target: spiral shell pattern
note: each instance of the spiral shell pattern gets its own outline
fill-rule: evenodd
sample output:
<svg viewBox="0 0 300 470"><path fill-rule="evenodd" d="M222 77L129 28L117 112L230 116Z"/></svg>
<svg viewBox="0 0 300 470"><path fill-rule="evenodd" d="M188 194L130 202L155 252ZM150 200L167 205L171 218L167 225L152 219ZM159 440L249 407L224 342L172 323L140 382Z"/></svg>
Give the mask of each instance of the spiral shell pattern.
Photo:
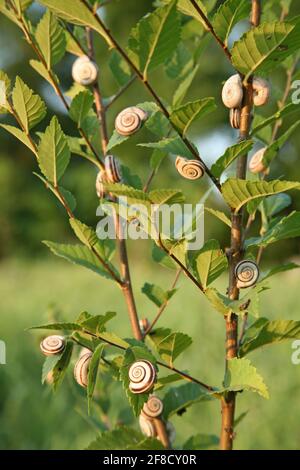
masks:
<svg viewBox="0 0 300 470"><path fill-rule="evenodd" d="M235 270L235 274L237 281L237 287L240 288L245 288L253 286L257 281L259 277L259 269L257 265L254 261L250 260L244 260L240 262L236 266Z"/></svg>
<svg viewBox="0 0 300 470"><path fill-rule="evenodd" d="M204 167L203 166L200 161L196 160L190 160L179 156L176 158L175 165L177 170L180 175L187 179L192 180L196 180L200 178L204 175L205 171Z"/></svg>
<svg viewBox="0 0 300 470"><path fill-rule="evenodd" d="M241 116L241 112L240 108L235 108L230 110L230 118L229 118L231 126L234 129L238 129L240 128Z"/></svg>
<svg viewBox="0 0 300 470"><path fill-rule="evenodd" d="M141 413L139 417L139 423L141 431L145 436L150 437L156 437L157 435L156 429L154 424L153 421L146 416L142 413Z"/></svg>
<svg viewBox="0 0 300 470"><path fill-rule="evenodd" d="M52 335L45 338L40 344L40 348L43 354L47 356L57 355L63 352L65 348L65 340L63 336L56 335Z"/></svg>
<svg viewBox="0 0 300 470"><path fill-rule="evenodd" d="M80 56L74 63L72 69L72 75L75 82L85 86L95 83L98 77L98 68L96 64L87 56Z"/></svg>
<svg viewBox="0 0 300 470"><path fill-rule="evenodd" d="M89 367L92 356L92 352L88 352L80 356L75 365L74 370L74 377L78 384L81 386L86 388L88 384L88 375Z"/></svg>
<svg viewBox="0 0 300 470"><path fill-rule="evenodd" d="M242 82L240 76L237 74L229 78L225 83L222 90L222 100L225 106L231 109L238 108L241 106L243 99L243 89Z"/></svg>
<svg viewBox="0 0 300 470"><path fill-rule="evenodd" d="M117 159L112 155L107 155L105 158L105 169L107 181L110 183L117 183L121 181L122 177L119 163Z"/></svg>
<svg viewBox="0 0 300 470"><path fill-rule="evenodd" d="M255 174L260 173L265 173L267 170L263 162L263 158L266 150L266 147L265 147L256 152L252 157L249 163L249 169L251 172Z"/></svg>
<svg viewBox="0 0 300 470"><path fill-rule="evenodd" d="M128 136L133 134L138 131L141 127L143 123L148 117L147 113L141 109L137 107L128 107L121 111L117 116L115 122L115 128L119 135Z"/></svg>
<svg viewBox="0 0 300 470"><path fill-rule="evenodd" d="M270 86L268 82L262 78L258 77L254 77L252 87L253 85L253 101L255 106L262 106L268 103L270 96L271 91Z"/></svg>
<svg viewBox="0 0 300 470"><path fill-rule="evenodd" d="M148 401L144 404L143 409L144 414L149 417L152 418L156 418L160 416L162 414L163 410L163 404L162 400L154 395L151 395L148 399Z"/></svg>
<svg viewBox="0 0 300 470"><path fill-rule="evenodd" d="M144 393L152 389L156 379L156 370L152 363L146 360L137 361L132 364L129 370L129 378L130 382L129 387L132 393L139 394Z"/></svg>
<svg viewBox="0 0 300 470"><path fill-rule="evenodd" d="M97 196L101 199L105 197L104 183L107 182L106 176L106 172L104 170L100 170L97 175L96 182L96 192Z"/></svg>

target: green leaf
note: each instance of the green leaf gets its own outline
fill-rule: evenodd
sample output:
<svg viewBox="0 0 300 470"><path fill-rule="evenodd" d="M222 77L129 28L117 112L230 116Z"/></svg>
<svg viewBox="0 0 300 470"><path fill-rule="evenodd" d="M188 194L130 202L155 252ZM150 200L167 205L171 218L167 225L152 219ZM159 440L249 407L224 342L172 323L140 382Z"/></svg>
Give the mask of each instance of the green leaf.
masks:
<svg viewBox="0 0 300 470"><path fill-rule="evenodd" d="M49 72L42 62L32 59L29 61L31 67L41 76L53 87L53 80ZM57 82L59 82L56 76L54 75L57 80Z"/></svg>
<svg viewBox="0 0 300 470"><path fill-rule="evenodd" d="M177 48L172 56L166 63L165 68L167 76L171 79L179 79L185 77L194 67L194 61L192 53L189 50L184 44L183 42L180 42Z"/></svg>
<svg viewBox="0 0 300 470"><path fill-rule="evenodd" d="M224 391L234 391L236 392L245 390L255 392L265 398L269 398L268 390L261 376L254 367L249 360L244 358L240 359L239 358L235 358L228 361L227 372L226 370L224 381Z"/></svg>
<svg viewBox="0 0 300 470"><path fill-rule="evenodd" d="M166 394L163 400L164 408L164 416L167 420L171 416L175 414L181 415L186 409L196 403L204 401L208 401L212 399L212 396L203 388L199 385L195 383L186 383L175 388L171 388Z"/></svg>
<svg viewBox="0 0 300 470"><path fill-rule="evenodd" d="M214 435L204 434L198 434L189 438L183 445L183 450L218 450L219 444L219 437Z"/></svg>
<svg viewBox="0 0 300 470"><path fill-rule="evenodd" d="M171 129L172 129L169 121L164 114L160 111L156 111L149 116L145 123L146 128L150 130L152 133L160 138L164 138L165 136L170 134Z"/></svg>
<svg viewBox="0 0 300 470"><path fill-rule="evenodd" d="M11 81L8 76L4 71L0 70L0 86L2 81L2 86L4 83L4 89L3 91L1 87L0 90L1 95L4 91L4 96L0 96L0 115L5 114L9 112L9 106L7 102L7 97L9 96L11 85Z"/></svg>
<svg viewBox="0 0 300 470"><path fill-rule="evenodd" d="M71 211L74 211L76 207L76 200L72 193L59 185L57 189L48 181L42 176L39 174L34 172L33 174L39 178L44 184L47 189L51 189L49 190L56 196L63 206L64 206L66 202Z"/></svg>
<svg viewBox="0 0 300 470"><path fill-rule="evenodd" d="M38 124L46 115L46 107L44 103L40 97L36 94L24 83L20 77L17 77L16 79L14 88L12 92L12 98L13 106L18 116L26 134L29 134L29 130Z"/></svg>
<svg viewBox="0 0 300 470"><path fill-rule="evenodd" d="M293 24L286 22L274 22L272 23L264 23L244 34L242 38L233 45L232 52L232 58L233 66L240 72L245 75L245 81L253 74L262 73L266 74L272 71L284 61L288 57L299 50L300 46L300 23Z"/></svg>
<svg viewBox="0 0 300 470"><path fill-rule="evenodd" d="M63 58L66 50L66 37L65 33L63 29L58 22L53 14L47 9L44 15L38 24L36 29L35 36L38 46L44 58L47 65L48 71Z"/></svg>
<svg viewBox="0 0 300 470"><path fill-rule="evenodd" d="M269 146L267 148L264 154L263 161L263 163L267 166L269 166L272 161L277 155L282 146L286 143L292 134L299 125L300 124L300 120L290 126L288 130L276 140Z"/></svg>
<svg viewBox="0 0 300 470"><path fill-rule="evenodd" d="M163 389L164 387L174 383L175 382L181 381L184 380L182 376L176 373L172 373L174 374L170 374L164 377L160 377L157 382L154 389L156 391Z"/></svg>
<svg viewBox="0 0 300 470"><path fill-rule="evenodd" d="M107 151L110 151L115 147L121 144L126 141L130 138L129 136L125 136L121 135L115 130L114 130L112 135L108 143L107 147Z"/></svg>
<svg viewBox="0 0 300 470"><path fill-rule="evenodd" d="M146 81L149 71L164 63L171 55L176 48L180 40L180 24L176 9L177 0L172 0L169 4L157 9L152 13L145 16L139 22L132 30L128 42L128 54L131 60L143 75L143 77Z"/></svg>
<svg viewBox="0 0 300 470"><path fill-rule="evenodd" d="M67 341L65 349L60 359L56 364L53 370L53 389L56 391L61 384L64 378L71 360L73 348L73 342L69 341Z"/></svg>
<svg viewBox="0 0 300 470"><path fill-rule="evenodd" d="M93 354L89 365L88 376L87 394L88 404L88 409L90 415L92 400L96 384L98 371L100 362L103 352L105 345L102 343L97 346Z"/></svg>
<svg viewBox="0 0 300 470"><path fill-rule="evenodd" d="M183 333L179 332L173 332L167 328L159 328L154 331L151 335L151 341L154 345L160 357L172 367L174 362L179 355L189 347L192 343L192 339L187 335Z"/></svg>
<svg viewBox="0 0 300 470"><path fill-rule="evenodd" d="M176 263L160 248L155 244L153 244L152 251L152 257L154 261L167 268L172 269L176 269L177 267Z"/></svg>
<svg viewBox="0 0 300 470"><path fill-rule="evenodd" d="M149 192L149 198L152 203L159 206L165 204L169 204L169 205L177 203L181 203L185 202L185 198L181 190L171 189L160 189L158 190L154 190Z"/></svg>
<svg viewBox="0 0 300 470"><path fill-rule="evenodd" d="M105 185L105 188L114 195L117 196L126 196L129 200L134 199L132 200L137 200L147 203L145 202L150 202L149 197L146 193L142 191L126 185L118 183L114 183L116 184L109 184Z"/></svg>
<svg viewBox="0 0 300 470"><path fill-rule="evenodd" d="M178 10L184 14L188 16L190 16L194 18L201 23L203 27L207 30L207 26L193 5L190 0L178 0ZM196 2L202 10L203 11L206 16L207 14L207 9L203 1L199 0L196 0Z"/></svg>
<svg viewBox="0 0 300 470"><path fill-rule="evenodd" d="M39 165L42 172L48 180L56 186L63 175L69 163L71 154L68 145L67 139L62 130L57 118L53 117L50 124L41 138L38 150Z"/></svg>
<svg viewBox="0 0 300 470"><path fill-rule="evenodd" d="M237 213L243 205L254 199L278 193L293 189L300 189L300 183L297 182L274 180L270 182L264 181L252 181L230 178L222 185L222 193L225 200L235 211Z"/></svg>
<svg viewBox="0 0 300 470"><path fill-rule="evenodd" d="M86 118L90 111L93 106L94 98L92 94L89 90L85 90L76 95L74 99L72 100L69 111L69 114L72 120L78 124L78 127L82 127L84 119Z"/></svg>
<svg viewBox="0 0 300 470"><path fill-rule="evenodd" d="M228 166L240 156L245 155L252 149L253 145L253 141L244 141L240 143L234 145L228 148L222 156L212 165L211 170L212 174L216 177L219 178Z"/></svg>
<svg viewBox="0 0 300 470"><path fill-rule="evenodd" d="M272 217L274 216L291 205L292 201L291 197L287 194L283 193L279 194L277 194L266 198L264 201L264 207L267 217Z"/></svg>
<svg viewBox="0 0 300 470"><path fill-rule="evenodd" d="M193 257L193 265L200 281L204 289L213 282L227 269L228 265L227 257L221 249L218 240L208 240L205 244Z"/></svg>
<svg viewBox="0 0 300 470"><path fill-rule="evenodd" d="M142 143L138 144L138 146L157 149L176 155L179 155L183 157L189 158L193 158L193 154L191 152L180 137L169 137L171 138L166 138L158 142L148 143Z"/></svg>
<svg viewBox="0 0 300 470"><path fill-rule="evenodd" d="M52 11L59 17L71 23L78 25L87 27L88 26L99 33L106 41L109 46L113 46L109 38L106 34L102 27L99 23L94 15L91 6L90 8L86 5L80 0L41 0L40 3L48 8Z"/></svg>
<svg viewBox="0 0 300 470"><path fill-rule="evenodd" d="M77 219L70 219L70 224L74 232L77 237L82 243L88 247L92 247L98 243L98 240L96 232L90 227L83 223Z"/></svg>
<svg viewBox="0 0 300 470"><path fill-rule="evenodd" d="M58 354L60 355L55 355L47 357L44 362L42 370L42 376L41 380L42 384L44 384L48 376L48 374L52 372L54 368L61 359L62 355L63 354Z"/></svg>
<svg viewBox="0 0 300 470"><path fill-rule="evenodd" d="M145 393L137 394L132 393L129 388L129 375L128 375L130 367L134 362L145 359L149 361L156 367L156 361L154 357L142 342L140 346L134 346L127 349L124 358L123 364L120 370L120 374L127 397L135 415L135 416L139 416L141 410L145 402L147 401L150 391Z"/></svg>
<svg viewBox="0 0 300 470"><path fill-rule="evenodd" d="M159 149L155 149L157 150L154 150L151 156L150 162L150 166L152 170L157 171L159 168L163 160L166 158L167 154L166 152L160 151Z"/></svg>
<svg viewBox="0 0 300 470"><path fill-rule="evenodd" d="M270 277L279 273L295 269L299 269L300 267L300 265L291 262L291 263L284 264L282 265L276 266L272 268L267 271L260 274L260 282L261 282L269 278Z"/></svg>
<svg viewBox="0 0 300 470"><path fill-rule="evenodd" d="M205 205L204 210L207 212L213 215L220 220L229 227L231 228L231 221L227 216L226 214L225 214L221 211L207 207Z"/></svg>
<svg viewBox="0 0 300 470"><path fill-rule="evenodd" d="M81 321L80 322L81 327L86 330L87 330L92 333L97 335L101 333L105 330L105 326L107 322L108 322L116 316L116 312L107 312L103 315L90 316L89 318L88 318Z"/></svg>
<svg viewBox="0 0 300 470"><path fill-rule="evenodd" d="M270 244L274 243L278 241L287 239L291 238L295 238L300 236L300 212L294 211L282 219L261 237L256 238L247 240L247 246L261 246L265 247Z"/></svg>
<svg viewBox="0 0 300 470"><path fill-rule="evenodd" d="M200 99L196 101L190 102L183 105L172 111L170 118L172 123L179 132L183 135L185 135L192 123L196 120L203 117L216 109L216 106L214 98L206 98L204 99Z"/></svg>
<svg viewBox="0 0 300 470"><path fill-rule="evenodd" d="M123 426L111 431L106 431L99 435L87 448L87 450L156 450L163 450L163 446L157 439L151 438L146 438L139 432L134 429L124 426Z"/></svg>
<svg viewBox="0 0 300 470"><path fill-rule="evenodd" d="M153 302L159 307L161 307L164 303L169 301L174 294L176 293L176 289L165 291L159 286L146 282L142 288L142 292Z"/></svg>
<svg viewBox="0 0 300 470"><path fill-rule="evenodd" d="M130 79L132 74L129 66L125 60L120 56L121 55L114 50L113 50L110 57L109 62L109 66L112 72L114 78L120 87L121 87L127 84Z"/></svg>
<svg viewBox="0 0 300 470"><path fill-rule="evenodd" d="M239 350L239 355L242 357L255 350L264 346L282 342L293 339L300 339L300 321L286 320L274 320L270 321L264 318L260 318L247 329L242 345Z"/></svg>
<svg viewBox="0 0 300 470"><path fill-rule="evenodd" d="M251 3L247 0L227 0L221 4L214 16L212 22L215 31L219 38L223 41L226 46L228 45L228 39L231 32L234 26L240 21L244 19L249 17L251 9Z"/></svg>
<svg viewBox="0 0 300 470"><path fill-rule="evenodd" d="M181 82L178 87L177 87L173 97L172 104L174 107L180 105L185 97L198 71L199 67L199 65L198 65L193 68L193 70L186 75Z"/></svg>
<svg viewBox="0 0 300 470"><path fill-rule="evenodd" d="M60 323L41 324L43 325L34 326L29 328L29 330L40 329L52 330L71 331L81 331L82 329L81 325L77 323L67 322L58 322Z"/></svg>
<svg viewBox="0 0 300 470"><path fill-rule="evenodd" d="M255 135L260 131L274 122L287 116L295 112L299 111L299 106L295 104L292 103L288 103L288 104L266 119L260 120L256 125L254 120L254 125L250 135L251 135L251 137Z"/></svg>
<svg viewBox="0 0 300 470"><path fill-rule="evenodd" d="M14 126L9 125L5 124L0 124L0 128L1 127L14 136L20 141L24 144L36 155L36 151L35 147L32 143L28 136L20 129Z"/></svg>
<svg viewBox="0 0 300 470"><path fill-rule="evenodd" d="M65 259L72 263L85 267L102 276L108 279L112 279L112 275L103 268L95 254L85 246L80 245L76 245L62 244L45 241L44 244L49 247L52 252L56 255Z"/></svg>

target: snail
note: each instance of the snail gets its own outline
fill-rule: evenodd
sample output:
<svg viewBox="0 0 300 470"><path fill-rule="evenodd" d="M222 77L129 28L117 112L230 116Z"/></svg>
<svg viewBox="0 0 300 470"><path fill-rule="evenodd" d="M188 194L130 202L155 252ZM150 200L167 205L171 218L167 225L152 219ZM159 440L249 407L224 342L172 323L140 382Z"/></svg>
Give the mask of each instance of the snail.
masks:
<svg viewBox="0 0 300 470"><path fill-rule="evenodd" d="M147 318L143 318L139 320L139 325L142 333L144 334L146 332L150 325L149 320Z"/></svg>
<svg viewBox="0 0 300 470"><path fill-rule="evenodd" d="M176 168L180 175L187 179L191 180L195 180L200 178L204 175L205 171L205 169L201 162L197 160L191 160L178 156L176 159L175 164Z"/></svg>
<svg viewBox="0 0 300 470"><path fill-rule="evenodd" d="M241 78L239 74L235 74L228 79L225 83L222 90L222 100L225 106L231 109L239 108L242 104L243 98L243 87Z"/></svg>
<svg viewBox="0 0 300 470"><path fill-rule="evenodd" d="M92 353L91 352L91 350L86 347L83 347L80 349L79 358L86 354Z"/></svg>
<svg viewBox="0 0 300 470"><path fill-rule="evenodd" d="M148 399L148 401L144 404L143 408L143 412L147 417L152 418L156 418L160 416L162 414L163 410L163 403L160 399L154 395L151 395Z"/></svg>
<svg viewBox="0 0 300 470"><path fill-rule="evenodd" d="M236 266L235 270L235 274L237 281L237 287L240 288L245 288L253 286L257 281L259 277L259 269L257 265L254 261L250 260L244 260L240 262Z"/></svg>
<svg viewBox="0 0 300 470"><path fill-rule="evenodd" d="M87 56L80 56L74 63L72 69L72 75L75 82L85 86L95 83L98 77L98 66Z"/></svg>
<svg viewBox="0 0 300 470"><path fill-rule="evenodd" d="M156 378L156 370L153 364L146 360L140 360L142 361L137 361L132 364L129 370L129 377L130 381L129 388L133 394L139 394L144 393L152 389Z"/></svg>
<svg viewBox="0 0 300 470"><path fill-rule="evenodd" d="M157 436L157 432L153 421L150 419L142 412L139 417L139 423L141 431L145 436L150 437L155 437Z"/></svg>
<svg viewBox="0 0 300 470"><path fill-rule="evenodd" d="M259 77L254 77L252 85L253 89L253 102L255 106L262 106L268 103L270 96L270 87L269 83L265 80Z"/></svg>
<svg viewBox="0 0 300 470"><path fill-rule="evenodd" d="M233 108L235 109L230 109L230 121L231 127L235 129L239 129L240 127L241 113L241 109L239 108Z"/></svg>
<svg viewBox="0 0 300 470"><path fill-rule="evenodd" d="M97 175L96 182L96 190L97 196L101 199L105 197L104 183L107 182L105 170L100 170Z"/></svg>
<svg viewBox="0 0 300 470"><path fill-rule="evenodd" d="M78 384L83 387L87 387L88 383L88 372L90 363L92 356L92 352L88 352L80 356L75 365L74 370L74 377Z"/></svg>
<svg viewBox="0 0 300 470"><path fill-rule="evenodd" d="M65 340L63 336L56 335L52 335L45 338L40 344L40 348L42 352L45 356L49 356L61 354L64 350L66 345Z"/></svg>
<svg viewBox="0 0 300 470"><path fill-rule="evenodd" d="M263 162L263 158L267 148L266 147L257 151L252 157L249 163L249 170L253 173L255 174L260 173L266 173L268 170L264 164Z"/></svg>
<svg viewBox="0 0 300 470"><path fill-rule="evenodd" d="M116 183L120 182L122 178L121 173L120 166L118 160L112 155L107 155L105 158L105 170L106 174L107 182L112 183Z"/></svg>
<svg viewBox="0 0 300 470"><path fill-rule="evenodd" d="M133 134L138 131L141 127L144 121L147 119L148 115L145 111L137 107L128 107L121 111L117 116L115 120L115 128L119 135L128 136Z"/></svg>

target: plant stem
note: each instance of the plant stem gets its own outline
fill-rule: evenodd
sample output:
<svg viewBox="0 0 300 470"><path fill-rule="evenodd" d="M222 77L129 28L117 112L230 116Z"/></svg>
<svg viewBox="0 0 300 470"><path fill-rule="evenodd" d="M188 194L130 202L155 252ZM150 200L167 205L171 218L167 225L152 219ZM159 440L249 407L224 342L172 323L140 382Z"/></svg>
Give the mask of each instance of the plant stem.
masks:
<svg viewBox="0 0 300 470"><path fill-rule="evenodd" d="M239 297L239 288L238 290L235 274L235 268L238 262L242 259L243 253L243 208L236 214L233 210L231 217L232 226L231 231L231 246L229 252L229 282L228 295L231 300L237 300ZM232 450L233 446L234 432L234 422L236 399L236 392L229 392L222 397L221 404L222 418L220 442L220 446L221 450ZM252 77L248 83L244 85L244 96L241 113L241 120L239 136L239 142L243 141L248 138L251 124L251 114L253 106L253 100ZM232 314L225 318L226 324L226 343L225 363L227 368L229 360L237 357L238 349L238 315ZM251 24L255 27L260 23L261 5L260 0L252 0ZM236 177L242 179L246 179L247 159L247 154L238 158L237 164Z"/></svg>

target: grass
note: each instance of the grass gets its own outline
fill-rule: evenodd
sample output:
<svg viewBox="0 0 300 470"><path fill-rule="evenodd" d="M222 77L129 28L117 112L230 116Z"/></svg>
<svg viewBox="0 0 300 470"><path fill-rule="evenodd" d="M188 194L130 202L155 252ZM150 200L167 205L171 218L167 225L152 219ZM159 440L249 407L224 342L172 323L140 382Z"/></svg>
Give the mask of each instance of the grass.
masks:
<svg viewBox="0 0 300 470"><path fill-rule="evenodd" d="M94 437L97 431L97 411L88 419L82 390L74 384L71 371L60 390L55 394L39 382L43 359L39 353L40 332L24 332L27 327L48 320L54 305L61 310L64 318L71 320L83 309L95 314L111 310L118 312L117 318L111 322L111 329L124 337L130 335L127 319L127 313L120 291L114 289L112 284L85 270L54 259L28 262L16 261L3 262L0 267L1 303L1 323L0 338L7 344L7 366L0 366L0 449L69 449L84 448ZM237 415L250 411L238 426L235 442L236 449L299 449L299 417L298 394L300 367L291 364L291 341L284 344L270 347L252 353L249 357L262 375L269 388L271 398L267 401L255 394L243 393L238 396ZM178 368L189 369L191 374L212 385L220 385L223 377L224 359L224 319L210 308L206 301L186 279L182 278L179 284L181 289L172 300L159 324L190 334L193 339L193 346L176 361ZM261 314L270 318L299 319L299 273L292 272L279 275L275 278L273 288L262 295ZM219 434L220 412L218 403L214 401L208 404L195 405L181 417L174 417L173 422L177 429L177 443L182 443L191 435L199 433ZM152 265L142 268L139 264L134 270L133 277L139 309L143 316L153 319L156 309L140 291L145 280L169 288L174 274L162 268L154 270ZM109 395L112 405L109 417L112 423L119 419L119 410L125 416L127 400L119 384L114 384Z"/></svg>

